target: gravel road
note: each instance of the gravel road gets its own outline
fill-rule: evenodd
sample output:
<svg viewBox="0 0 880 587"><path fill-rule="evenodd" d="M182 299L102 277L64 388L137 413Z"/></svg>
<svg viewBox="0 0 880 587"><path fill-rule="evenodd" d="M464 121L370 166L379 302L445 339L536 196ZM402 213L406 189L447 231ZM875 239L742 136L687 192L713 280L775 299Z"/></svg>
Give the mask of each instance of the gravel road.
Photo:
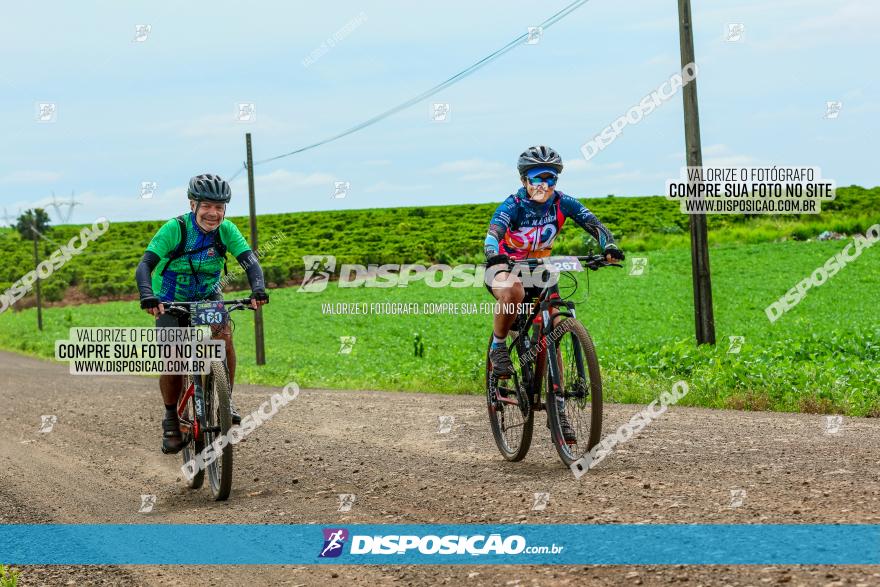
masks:
<svg viewBox="0 0 880 587"><path fill-rule="evenodd" d="M363 391L303 390L297 399L236 447L234 492L226 503L211 502L207 489L192 492L183 485L179 457L160 454L162 407L155 378L71 376L66 365L0 352L0 400L5 418L0 443L0 523L316 523L330 525L369 523L880 523L880 422L870 419L845 419L838 433L828 434L823 416L710 410L675 407L578 481L558 460L545 427L538 426L530 455L521 463L505 463L494 446L482 397ZM665 585L682 582L691 585L880 585L880 567L762 566L341 566L108 567L23 567L22 585L447 585ZM238 385L235 396L242 414L253 410L279 388ZM605 432L628 420L641 406L607 405ZM339 512L339 493L356 495L351 511ZM139 514L142 494L157 496L152 512ZM51 432L39 432L43 414L58 417ZM440 416L454 416L451 432L438 433ZM535 493L549 493L545 509L534 510Z"/></svg>

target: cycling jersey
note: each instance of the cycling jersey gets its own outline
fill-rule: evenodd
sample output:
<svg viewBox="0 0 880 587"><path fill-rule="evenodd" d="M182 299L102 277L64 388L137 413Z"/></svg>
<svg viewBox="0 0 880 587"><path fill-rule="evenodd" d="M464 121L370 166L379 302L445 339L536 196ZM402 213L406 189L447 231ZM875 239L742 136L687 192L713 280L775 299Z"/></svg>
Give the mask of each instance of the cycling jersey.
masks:
<svg viewBox="0 0 880 587"><path fill-rule="evenodd" d="M526 188L521 188L517 193L508 197L494 212L484 244L484 249L487 259L498 254L504 254L515 260L550 256L552 245L566 218L571 218L596 239L602 252L609 246L614 246L613 234L584 205L574 198L557 191L543 204L530 201Z"/></svg>
<svg viewBox="0 0 880 587"><path fill-rule="evenodd" d="M152 288L154 295L161 301L195 301L209 298L218 282L226 260L214 247L216 231L219 231L220 239L232 256L237 258L243 253L250 251L250 247L235 224L226 218L215 231L206 232L197 225L194 214L190 212L183 217L188 227L186 231L187 239L185 251L203 250L171 260L168 259L177 248L181 238L180 226L176 219L170 220L159 229L147 247L147 251L156 254L161 260L152 275Z"/></svg>

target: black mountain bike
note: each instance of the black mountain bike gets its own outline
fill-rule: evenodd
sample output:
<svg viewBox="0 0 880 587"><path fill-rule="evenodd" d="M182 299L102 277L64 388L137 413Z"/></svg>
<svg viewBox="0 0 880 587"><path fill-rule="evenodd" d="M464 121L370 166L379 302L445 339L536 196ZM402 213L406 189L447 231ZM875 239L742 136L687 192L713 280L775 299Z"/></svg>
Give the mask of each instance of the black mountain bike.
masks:
<svg viewBox="0 0 880 587"><path fill-rule="evenodd" d="M192 372L184 375L183 391L180 395L177 406L178 417L186 445L182 451L183 463L191 466L190 461L194 460L197 466L191 478L187 475L187 483L190 488L197 489L203 485L206 469L211 493L215 501L225 501L231 492L233 467L233 447L229 442L210 464L200 467L201 461L195 458L222 435L227 437L232 426L232 415L230 403L231 391L230 377L226 359L222 361L211 361L209 373ZM208 325L215 326L224 324L229 321L228 312L244 309L252 309L250 297L244 299L195 302L172 302L164 303L166 310L175 315L187 318L191 326Z"/></svg>
<svg viewBox="0 0 880 587"><path fill-rule="evenodd" d="M570 272L583 271L584 267L594 270L607 266L622 267L615 263L608 263L602 254L576 257L553 257L515 262L515 266L527 268L533 276L539 271L546 272L543 286L536 298L524 302L535 302L531 313L519 313L508 336L507 343L514 369L513 376L500 378L494 374L487 350L486 365L486 389L489 420L496 443L504 458L510 461L521 461L529 450L533 433L535 412L546 409L553 443L563 463L570 465L582 457L600 441L602 421L602 386L599 364L593 342L587 330L576 318L574 303L560 296L558 284L560 273L566 275L577 287L576 277ZM561 418L565 419L576 434L576 440L566 440L562 434ZM542 387L546 373L547 402L542 404Z"/></svg>

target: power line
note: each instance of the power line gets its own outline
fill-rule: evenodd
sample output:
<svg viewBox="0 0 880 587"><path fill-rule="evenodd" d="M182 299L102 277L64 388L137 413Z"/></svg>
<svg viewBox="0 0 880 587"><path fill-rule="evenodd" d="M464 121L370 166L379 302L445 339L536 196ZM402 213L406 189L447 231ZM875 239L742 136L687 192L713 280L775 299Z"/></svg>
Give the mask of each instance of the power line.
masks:
<svg viewBox="0 0 880 587"><path fill-rule="evenodd" d="M237 171L233 174L226 180L229 182L233 181L236 178L244 171L247 169L247 164L243 163L241 167L239 167Z"/></svg>
<svg viewBox="0 0 880 587"><path fill-rule="evenodd" d="M257 161L253 165L258 165L294 155L317 147L342 138L374 124L427 98L456 83L519 45L528 38L528 33L523 33L502 47L441 83L410 99L380 114L331 137L325 139L280 155ZM576 0L538 25L542 30L548 28L588 2L590 0ZM240 169L233 175L232 179L238 176L246 167Z"/></svg>

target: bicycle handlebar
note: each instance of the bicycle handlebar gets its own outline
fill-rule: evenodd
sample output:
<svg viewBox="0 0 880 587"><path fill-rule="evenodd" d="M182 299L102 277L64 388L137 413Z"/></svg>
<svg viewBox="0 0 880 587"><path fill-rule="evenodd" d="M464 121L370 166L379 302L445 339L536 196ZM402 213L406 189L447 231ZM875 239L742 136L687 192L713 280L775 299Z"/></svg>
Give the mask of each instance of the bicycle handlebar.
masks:
<svg viewBox="0 0 880 587"><path fill-rule="evenodd" d="M623 266L618 263L610 263L606 260L604 255L597 254L586 256L569 256L567 257L575 258L583 263L588 268L595 271L602 267L606 267L610 266L622 268ZM540 258L530 258L513 261L511 265L525 265L531 268L536 267L552 257L544 257Z"/></svg>
<svg viewBox="0 0 880 587"><path fill-rule="evenodd" d="M255 310L250 306L252 298L251 297L233 300L207 300L187 302L162 302L166 310L177 309L189 313L189 309L196 304L213 301L223 301L225 305L225 310L229 312L241 309L246 309Z"/></svg>

